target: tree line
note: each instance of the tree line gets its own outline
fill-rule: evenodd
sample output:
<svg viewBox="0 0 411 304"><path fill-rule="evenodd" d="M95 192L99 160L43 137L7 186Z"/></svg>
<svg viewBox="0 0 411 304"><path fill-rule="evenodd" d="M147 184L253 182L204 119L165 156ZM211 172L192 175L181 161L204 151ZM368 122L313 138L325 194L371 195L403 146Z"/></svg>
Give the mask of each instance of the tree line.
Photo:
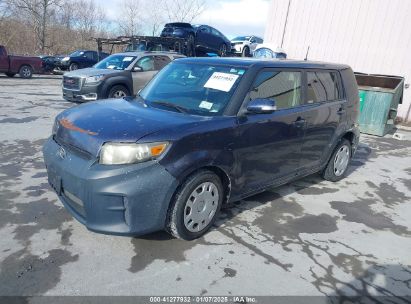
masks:
<svg viewBox="0 0 411 304"><path fill-rule="evenodd" d="M166 22L191 22L205 10L205 0L121 0L112 4L119 7L106 8L94 0L0 0L0 45L5 45L10 52L16 54L66 54L77 49L96 49L96 42L91 38L96 37L108 38L123 35L127 36L134 35L158 35Z"/></svg>

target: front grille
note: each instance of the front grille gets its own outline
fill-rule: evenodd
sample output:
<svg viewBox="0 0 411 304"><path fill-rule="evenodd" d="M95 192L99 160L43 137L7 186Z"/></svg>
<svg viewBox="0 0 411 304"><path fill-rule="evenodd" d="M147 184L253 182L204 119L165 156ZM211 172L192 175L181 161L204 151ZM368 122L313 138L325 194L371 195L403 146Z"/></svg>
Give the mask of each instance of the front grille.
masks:
<svg viewBox="0 0 411 304"><path fill-rule="evenodd" d="M81 84L81 78L75 77L63 76L63 87L66 89L76 90L80 90Z"/></svg>

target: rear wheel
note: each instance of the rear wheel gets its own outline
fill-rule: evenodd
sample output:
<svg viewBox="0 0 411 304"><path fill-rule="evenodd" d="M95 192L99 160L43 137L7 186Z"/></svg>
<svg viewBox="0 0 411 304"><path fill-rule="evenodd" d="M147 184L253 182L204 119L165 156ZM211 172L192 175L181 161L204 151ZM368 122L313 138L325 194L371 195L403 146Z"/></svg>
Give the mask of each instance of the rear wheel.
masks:
<svg viewBox="0 0 411 304"><path fill-rule="evenodd" d="M15 76L17 74L13 73L5 73L7 77L10 77L11 78Z"/></svg>
<svg viewBox="0 0 411 304"><path fill-rule="evenodd" d="M20 69L19 71L19 75L21 78L28 79L32 77L33 73L33 71L31 67L27 65L23 65Z"/></svg>
<svg viewBox="0 0 411 304"><path fill-rule="evenodd" d="M214 222L220 210L224 195L223 187L220 178L212 172L207 170L201 170L191 176L184 182L176 193L169 212L167 227L168 232L177 238L188 240L192 240L201 236L207 232Z"/></svg>
<svg viewBox="0 0 411 304"><path fill-rule="evenodd" d="M110 90L108 96L108 98L122 98L128 96L130 96L130 94L128 90L125 86L121 85L114 85Z"/></svg>
<svg viewBox="0 0 411 304"><path fill-rule="evenodd" d="M337 146L333 153L333 154L328 163L327 166L322 173L322 177L326 180L335 182L343 179L347 170L348 166L351 156L351 145L349 141L344 138Z"/></svg>
<svg viewBox="0 0 411 304"><path fill-rule="evenodd" d="M227 46L226 44L222 44L219 49L219 56L221 57L225 57L227 54Z"/></svg>

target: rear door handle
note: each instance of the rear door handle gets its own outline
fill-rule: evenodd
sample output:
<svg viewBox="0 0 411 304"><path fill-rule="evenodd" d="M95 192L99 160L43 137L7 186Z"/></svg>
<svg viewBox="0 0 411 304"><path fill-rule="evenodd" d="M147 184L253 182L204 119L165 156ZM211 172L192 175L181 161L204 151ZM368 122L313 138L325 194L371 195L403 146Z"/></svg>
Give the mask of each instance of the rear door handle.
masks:
<svg viewBox="0 0 411 304"><path fill-rule="evenodd" d="M338 116L339 115L341 115L345 113L347 111L345 109L341 108L337 111Z"/></svg>

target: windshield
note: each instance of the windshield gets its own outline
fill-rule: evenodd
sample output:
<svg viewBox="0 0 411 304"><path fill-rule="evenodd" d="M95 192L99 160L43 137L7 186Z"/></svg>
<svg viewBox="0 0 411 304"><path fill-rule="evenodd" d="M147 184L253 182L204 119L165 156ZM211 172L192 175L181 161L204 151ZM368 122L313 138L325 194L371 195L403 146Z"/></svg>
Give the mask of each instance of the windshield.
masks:
<svg viewBox="0 0 411 304"><path fill-rule="evenodd" d="M168 110L183 112L196 115L209 116L217 116L222 115L241 79L246 70L243 68L235 68L227 66L221 66L205 64L182 63L174 62L164 68L157 75L142 91L140 95L148 105Z"/></svg>
<svg viewBox="0 0 411 304"><path fill-rule="evenodd" d="M130 66L130 65L136 58L136 56L118 55L117 54L109 56L95 65L94 67L100 69L106 69L123 70Z"/></svg>
<svg viewBox="0 0 411 304"><path fill-rule="evenodd" d="M74 52L69 55L69 56L73 57L77 57L83 55L84 53L84 51L74 51Z"/></svg>
<svg viewBox="0 0 411 304"><path fill-rule="evenodd" d="M240 36L236 37L233 39L231 40L236 41L247 41L252 37L248 36Z"/></svg>

